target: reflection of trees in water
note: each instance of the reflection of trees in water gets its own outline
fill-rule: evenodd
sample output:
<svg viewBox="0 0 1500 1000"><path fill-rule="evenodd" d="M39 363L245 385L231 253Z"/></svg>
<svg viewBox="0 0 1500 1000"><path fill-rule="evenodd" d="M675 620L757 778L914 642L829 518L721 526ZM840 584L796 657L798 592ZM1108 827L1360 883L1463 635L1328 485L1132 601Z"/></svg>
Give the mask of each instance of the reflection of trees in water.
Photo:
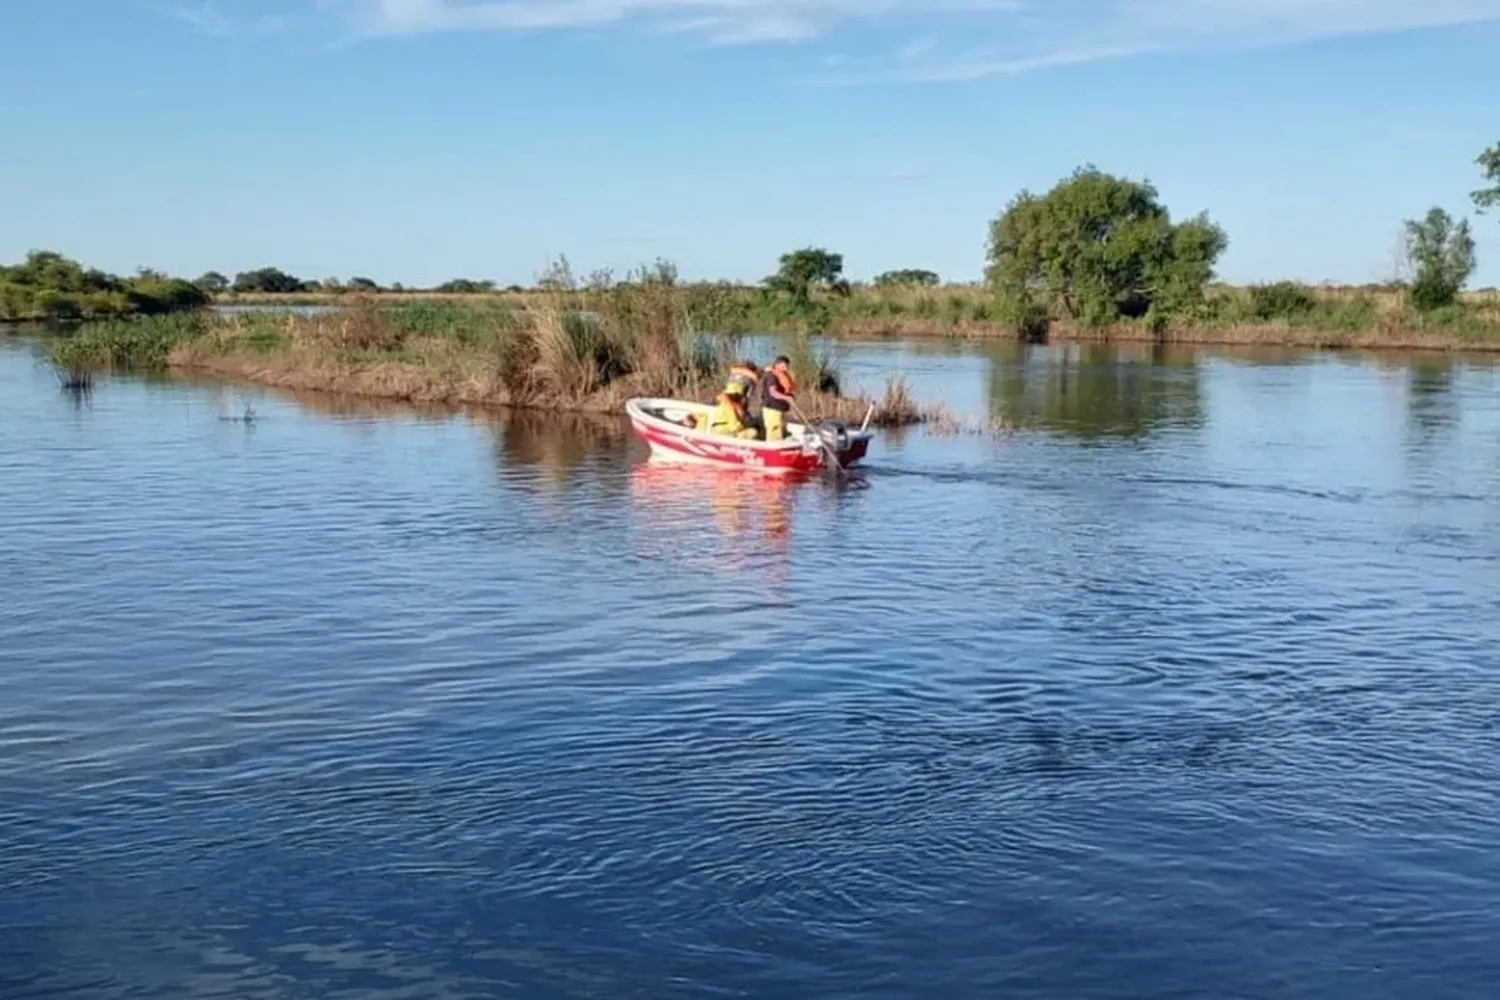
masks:
<svg viewBox="0 0 1500 1000"><path fill-rule="evenodd" d="M426 422L441 422L462 414L473 411L443 403L418 403L319 391L287 389L269 390L278 396L291 398L304 413L347 420L414 419ZM235 391L238 383L227 383L229 392Z"/></svg>
<svg viewBox="0 0 1500 1000"><path fill-rule="evenodd" d="M992 353L989 381L990 412L1015 427L1050 430L1087 438L1109 436L1141 436L1170 426L1200 427L1206 419L1195 352L1161 345L1130 346L1075 344L1002 348Z"/></svg>
<svg viewBox="0 0 1500 1000"><path fill-rule="evenodd" d="M1485 354L1455 355L1424 353L1400 358L1404 371L1405 411L1404 437L1406 458L1412 471L1428 482L1452 489L1458 481L1472 482L1466 474L1485 469L1477 481L1493 484L1500 481L1500 436L1480 430L1483 425L1482 401L1488 397L1500 373L1500 358ZM1465 424L1477 417L1482 419L1465 435ZM1486 443L1491 450L1487 456L1483 454Z"/></svg>
<svg viewBox="0 0 1500 1000"><path fill-rule="evenodd" d="M617 457L623 462L630 446L629 426L623 417L610 414L562 412L527 409L504 409L436 403L418 403L331 393L275 390L277 395L291 397L304 412L347 420L399 419L440 422L462 417L486 428L494 438L496 457L506 466L539 469L550 482L559 483L570 481L581 467L590 462Z"/></svg>
<svg viewBox="0 0 1500 1000"><path fill-rule="evenodd" d="M1407 368L1407 417L1413 445L1420 448L1430 447L1459 422L1459 406L1453 390L1457 365L1452 358L1442 357L1413 358Z"/></svg>
<svg viewBox="0 0 1500 1000"><path fill-rule="evenodd" d="M507 465L537 468L555 483L569 482L584 465L612 458L623 464L631 445L629 425L622 417L612 415L516 409L495 412L488 421L496 440L496 453Z"/></svg>

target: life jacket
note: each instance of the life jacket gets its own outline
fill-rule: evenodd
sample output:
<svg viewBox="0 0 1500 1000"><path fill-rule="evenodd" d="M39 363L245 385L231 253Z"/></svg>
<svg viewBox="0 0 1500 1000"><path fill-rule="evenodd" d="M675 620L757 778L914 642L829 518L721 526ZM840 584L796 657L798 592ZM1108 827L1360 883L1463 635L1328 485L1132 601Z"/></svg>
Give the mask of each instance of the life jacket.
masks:
<svg viewBox="0 0 1500 1000"><path fill-rule="evenodd" d="M776 369L767 369L762 381L762 403L764 407L784 412L789 409L789 402L773 395L770 389L774 386L787 396L794 395L796 390L795 380L790 372Z"/></svg>
<svg viewBox="0 0 1500 1000"><path fill-rule="evenodd" d="M723 392L728 395L740 395L747 398L757 384L756 372L742 365L736 365L731 367L729 378Z"/></svg>

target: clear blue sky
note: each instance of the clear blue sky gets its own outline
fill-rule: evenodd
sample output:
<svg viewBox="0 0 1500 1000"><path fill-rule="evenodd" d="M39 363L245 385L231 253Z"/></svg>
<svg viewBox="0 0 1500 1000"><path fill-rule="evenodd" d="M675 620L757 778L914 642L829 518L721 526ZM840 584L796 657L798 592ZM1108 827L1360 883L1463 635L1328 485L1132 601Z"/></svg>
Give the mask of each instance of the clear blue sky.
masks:
<svg viewBox="0 0 1500 1000"><path fill-rule="evenodd" d="M581 271L670 258L686 277L758 279L790 248L818 244L842 252L853 278L908 265L966 281L981 275L987 223L1020 188L1044 189L1083 162L1153 181L1176 216L1207 210L1232 239L1219 271L1228 280L1377 280L1390 276L1402 221L1436 204L1467 215L1480 150L1500 140L1500 0L264 0L4 0L0 15L0 260L47 247L118 272L146 265L186 274L276 265L308 277L361 275L422 286L457 275L527 283L558 253ZM1482 263L1474 284L1500 284L1500 215L1475 219Z"/></svg>

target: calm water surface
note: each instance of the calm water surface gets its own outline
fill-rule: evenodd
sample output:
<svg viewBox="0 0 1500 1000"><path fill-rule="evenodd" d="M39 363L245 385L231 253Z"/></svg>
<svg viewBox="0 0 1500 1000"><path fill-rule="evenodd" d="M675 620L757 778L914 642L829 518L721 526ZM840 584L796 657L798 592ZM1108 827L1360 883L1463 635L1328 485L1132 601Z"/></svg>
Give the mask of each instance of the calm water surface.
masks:
<svg viewBox="0 0 1500 1000"><path fill-rule="evenodd" d="M852 486L790 485L652 467L615 420L454 416L171 381L108 380L84 400L64 395L24 341L0 350L0 998L367 997L1069 997L1484 998L1500 991L1500 376L1484 362L888 345L859 348L847 363L856 382L904 368L921 394L1015 426L1005 438L887 436Z"/></svg>

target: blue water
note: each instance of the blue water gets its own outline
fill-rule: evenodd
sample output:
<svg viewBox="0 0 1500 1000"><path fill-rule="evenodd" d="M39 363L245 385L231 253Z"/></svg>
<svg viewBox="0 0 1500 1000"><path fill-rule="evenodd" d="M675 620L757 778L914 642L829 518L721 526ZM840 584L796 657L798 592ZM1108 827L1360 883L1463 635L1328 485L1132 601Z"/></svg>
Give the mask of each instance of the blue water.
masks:
<svg viewBox="0 0 1500 1000"><path fill-rule="evenodd" d="M1482 998L1500 993L1500 379L1488 361L896 344L858 349L848 362L855 380L901 367L921 393L1007 422L1005 436L887 435L855 483L785 485L651 467L617 421L422 412L213 384L119 378L69 396L23 340L0 346L0 998L289 997L1068 997Z"/></svg>

